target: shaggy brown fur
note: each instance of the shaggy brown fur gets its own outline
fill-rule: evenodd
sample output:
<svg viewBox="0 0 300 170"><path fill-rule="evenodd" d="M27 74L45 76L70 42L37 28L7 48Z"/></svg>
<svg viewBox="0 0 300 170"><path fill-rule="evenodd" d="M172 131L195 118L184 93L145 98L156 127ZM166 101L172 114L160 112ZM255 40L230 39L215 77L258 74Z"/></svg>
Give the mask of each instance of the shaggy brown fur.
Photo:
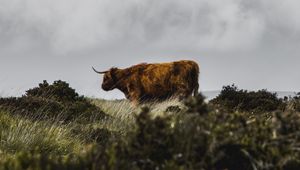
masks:
<svg viewBox="0 0 300 170"><path fill-rule="evenodd" d="M136 103L151 100L162 100L174 96L181 98L186 98L194 93L195 96L198 92L199 84L198 85L199 67L196 62L187 60L178 61L167 63L151 64L143 63L129 67L124 69L112 68L108 71L104 72L97 72L100 73L105 73L103 78L102 89L106 91L112 90L116 88L120 90L125 94L126 98Z"/></svg>

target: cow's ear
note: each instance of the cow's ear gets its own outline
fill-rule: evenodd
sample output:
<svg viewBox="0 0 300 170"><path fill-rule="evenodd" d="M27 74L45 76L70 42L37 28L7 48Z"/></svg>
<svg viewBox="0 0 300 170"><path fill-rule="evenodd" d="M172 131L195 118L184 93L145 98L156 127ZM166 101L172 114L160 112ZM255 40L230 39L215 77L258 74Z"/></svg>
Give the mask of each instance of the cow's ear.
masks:
<svg viewBox="0 0 300 170"><path fill-rule="evenodd" d="M115 80L116 82L117 77L116 76L116 71L119 69L116 67L114 67L110 69L110 75L114 82Z"/></svg>
<svg viewBox="0 0 300 170"><path fill-rule="evenodd" d="M118 69L117 67L112 67L110 70L111 75L115 75L115 74Z"/></svg>

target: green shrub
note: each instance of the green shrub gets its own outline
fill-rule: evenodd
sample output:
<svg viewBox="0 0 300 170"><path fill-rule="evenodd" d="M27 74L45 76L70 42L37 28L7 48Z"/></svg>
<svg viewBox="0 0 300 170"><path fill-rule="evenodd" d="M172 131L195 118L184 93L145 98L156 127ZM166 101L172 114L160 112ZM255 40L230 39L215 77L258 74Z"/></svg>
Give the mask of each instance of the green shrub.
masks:
<svg viewBox="0 0 300 170"><path fill-rule="evenodd" d="M96 117L100 119L105 117L105 113L93 104L92 104L85 98L77 94L74 89L70 88L68 83L59 80L50 85L45 81L39 84L39 86L29 90L27 90L25 95L21 97L0 98L0 109L12 112L13 114L25 116L30 118L47 119L58 119L68 121L72 120L79 117L81 118L77 120L92 119Z"/></svg>
<svg viewBox="0 0 300 170"><path fill-rule="evenodd" d="M286 97L287 109L293 111L300 112L300 92L295 95L297 96L291 97Z"/></svg>
<svg viewBox="0 0 300 170"><path fill-rule="evenodd" d="M260 90L256 92L252 91L242 90L238 89L235 85L230 85L232 86L224 86L222 90L218 96L209 102L211 103L217 107L224 109L231 112L233 111L252 112L269 112L277 110L284 110L285 106L285 104L282 99L277 98L277 94L276 93L272 93L265 90Z"/></svg>
<svg viewBox="0 0 300 170"><path fill-rule="evenodd" d="M49 85L47 81L45 79L42 84L41 82L38 87L33 88L26 91L25 95L28 97L38 97L45 98L53 100L60 102L66 102L81 101L85 100L83 96L79 96L78 93L76 93L74 89L70 87L68 83L65 82L60 80L54 81L52 85Z"/></svg>

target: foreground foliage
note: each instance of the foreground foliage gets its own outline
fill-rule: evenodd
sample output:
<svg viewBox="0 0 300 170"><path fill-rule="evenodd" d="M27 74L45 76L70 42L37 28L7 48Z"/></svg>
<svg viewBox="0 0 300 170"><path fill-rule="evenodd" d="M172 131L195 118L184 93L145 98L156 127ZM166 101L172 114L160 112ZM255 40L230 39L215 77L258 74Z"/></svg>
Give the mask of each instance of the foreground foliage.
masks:
<svg viewBox="0 0 300 170"><path fill-rule="evenodd" d="M11 129L19 121L29 121L26 125L35 124L31 129L41 129L47 140L38 140L42 137L33 138L37 147L30 149L31 144L21 143L16 143L14 147L4 143L0 143L1 155L0 169L171 169L206 169L210 170L217 169L242 170L262 169L266 170L277 169L283 169L287 170L300 169L300 154L299 150L300 142L300 115L297 109L298 96L285 100L279 99L273 94L266 91L252 92L240 91L233 87L227 87L232 89L224 89L216 99L207 104L201 95L187 100L183 103L171 102L165 103L163 108L160 103L134 108L125 101L112 102L93 100L91 104L101 108L110 117L85 121L85 124L75 119L67 120L68 124L57 122L53 124L46 120L25 119L22 115L16 115L10 112L1 112L1 141L9 141L5 133ZM34 130L28 130L24 128L23 135L27 132L29 136L35 135ZM246 106L244 100L253 104ZM277 103L281 107L272 107ZM41 93L34 91L34 96ZM256 103L253 99L263 101ZM18 149L27 145L26 149ZM11 134L17 134L15 129ZM49 127L56 130L49 131ZM121 111L128 115L124 116ZM90 111L91 115L96 113Z"/></svg>

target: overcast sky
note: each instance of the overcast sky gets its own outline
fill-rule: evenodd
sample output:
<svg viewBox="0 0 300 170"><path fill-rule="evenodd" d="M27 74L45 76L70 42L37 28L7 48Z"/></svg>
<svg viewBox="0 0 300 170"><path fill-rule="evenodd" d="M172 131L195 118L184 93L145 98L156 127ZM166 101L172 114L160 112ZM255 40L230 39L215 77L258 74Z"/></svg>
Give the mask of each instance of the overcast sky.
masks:
<svg viewBox="0 0 300 170"><path fill-rule="evenodd" d="M91 65L100 70L106 70L113 66L123 68L142 62L164 62L185 59L191 59L197 61L200 65L200 87L202 91L221 89L223 85L235 83L238 87L251 90L264 89L275 91L300 91L300 0L169 0L0 0L0 95L22 95L26 89L36 86L45 79L51 82L58 79L65 80L81 94L97 97L108 98L122 98L123 94L116 90L109 92L101 91L100 84L103 78L91 71Z"/></svg>

